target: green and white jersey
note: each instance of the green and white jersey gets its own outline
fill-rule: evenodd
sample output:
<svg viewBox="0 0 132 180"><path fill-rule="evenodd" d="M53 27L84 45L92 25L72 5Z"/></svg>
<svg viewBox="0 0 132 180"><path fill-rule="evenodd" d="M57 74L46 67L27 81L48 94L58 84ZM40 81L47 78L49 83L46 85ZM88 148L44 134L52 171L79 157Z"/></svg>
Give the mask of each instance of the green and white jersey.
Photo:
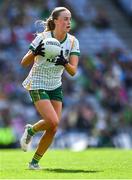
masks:
<svg viewBox="0 0 132 180"><path fill-rule="evenodd" d="M57 88L62 85L61 78L62 74L64 70L64 67L61 65L55 66L55 59L47 59L44 57L40 56L36 56L35 59L34 63L29 73L29 74L22 84L28 90L44 89L45 90L53 90ZM67 34L65 38L61 43L61 47L63 51L64 57L69 60L69 56L73 54L80 56L79 43L77 39L73 36L68 33ZM38 45L40 41L46 38L53 37L53 35L51 31L47 31L49 32L44 32L37 35L30 45L29 49L35 49Z"/></svg>

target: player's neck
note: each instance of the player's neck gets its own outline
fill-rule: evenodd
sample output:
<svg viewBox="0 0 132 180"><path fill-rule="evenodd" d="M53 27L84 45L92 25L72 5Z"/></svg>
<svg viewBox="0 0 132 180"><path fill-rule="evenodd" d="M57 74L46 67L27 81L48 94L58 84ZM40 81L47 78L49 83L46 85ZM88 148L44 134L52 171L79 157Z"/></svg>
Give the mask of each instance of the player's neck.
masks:
<svg viewBox="0 0 132 180"><path fill-rule="evenodd" d="M59 32L53 31L52 34L53 32L53 37L54 37L61 42L62 41L65 39L66 35L66 33Z"/></svg>

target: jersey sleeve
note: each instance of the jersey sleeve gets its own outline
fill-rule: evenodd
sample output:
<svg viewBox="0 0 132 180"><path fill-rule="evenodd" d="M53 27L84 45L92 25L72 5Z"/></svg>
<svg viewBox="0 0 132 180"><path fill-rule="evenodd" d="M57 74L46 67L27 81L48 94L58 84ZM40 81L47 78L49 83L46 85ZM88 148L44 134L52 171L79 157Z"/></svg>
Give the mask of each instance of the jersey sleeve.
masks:
<svg viewBox="0 0 132 180"><path fill-rule="evenodd" d="M70 55L75 55L80 56L80 53L79 42L75 37L73 41L73 46L71 50Z"/></svg>
<svg viewBox="0 0 132 180"><path fill-rule="evenodd" d="M41 35L37 35L34 40L33 40L29 46L29 49L32 50L33 50L38 46L40 41L42 40L42 36Z"/></svg>

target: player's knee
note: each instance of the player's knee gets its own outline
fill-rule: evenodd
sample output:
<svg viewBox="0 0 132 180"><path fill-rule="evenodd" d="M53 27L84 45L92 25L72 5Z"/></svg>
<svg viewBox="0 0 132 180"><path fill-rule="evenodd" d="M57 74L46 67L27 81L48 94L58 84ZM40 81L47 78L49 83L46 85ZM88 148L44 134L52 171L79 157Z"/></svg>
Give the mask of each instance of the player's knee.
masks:
<svg viewBox="0 0 132 180"><path fill-rule="evenodd" d="M55 127L51 129L50 128L50 133L53 135L57 132L58 126Z"/></svg>
<svg viewBox="0 0 132 180"><path fill-rule="evenodd" d="M55 119L54 117L54 119L50 121L50 129L56 131L57 127L58 129L59 122L58 118Z"/></svg>

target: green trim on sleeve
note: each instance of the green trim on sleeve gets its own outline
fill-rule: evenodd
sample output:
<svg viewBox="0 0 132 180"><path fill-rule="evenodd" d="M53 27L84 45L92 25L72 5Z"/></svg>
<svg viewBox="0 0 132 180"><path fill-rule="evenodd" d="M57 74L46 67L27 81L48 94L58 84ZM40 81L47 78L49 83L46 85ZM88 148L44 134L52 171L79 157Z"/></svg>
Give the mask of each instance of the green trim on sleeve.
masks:
<svg viewBox="0 0 132 180"><path fill-rule="evenodd" d="M78 52L71 52L70 55L75 55L80 56L80 53Z"/></svg>
<svg viewBox="0 0 132 180"><path fill-rule="evenodd" d="M34 48L31 44L29 47L30 50L34 50Z"/></svg>

